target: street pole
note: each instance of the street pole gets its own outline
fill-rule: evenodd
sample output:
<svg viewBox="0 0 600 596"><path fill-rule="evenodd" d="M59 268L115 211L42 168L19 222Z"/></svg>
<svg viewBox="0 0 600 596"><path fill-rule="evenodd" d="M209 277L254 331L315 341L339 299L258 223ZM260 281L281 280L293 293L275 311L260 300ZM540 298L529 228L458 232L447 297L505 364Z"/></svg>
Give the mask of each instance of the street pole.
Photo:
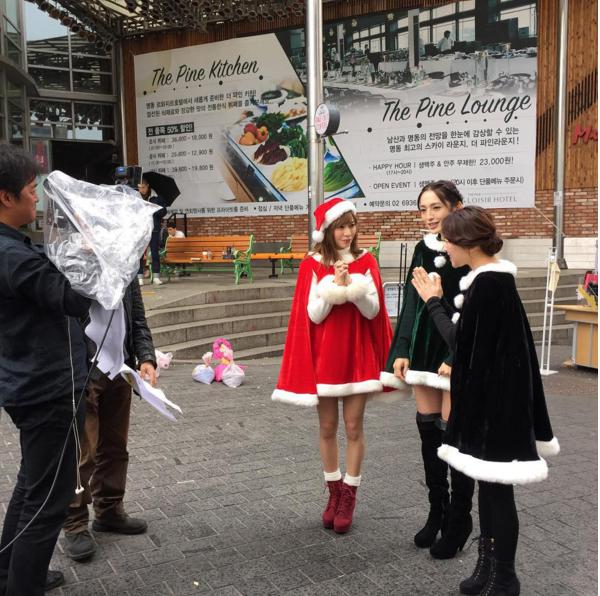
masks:
<svg viewBox="0 0 600 596"><path fill-rule="evenodd" d="M558 62L557 95L556 141L555 152L555 181L554 204L554 230L553 247L556 251L556 261L561 269L566 269L567 265L564 256L564 192L566 125L567 75L568 25L568 0L559 0L558 31Z"/></svg>
<svg viewBox="0 0 600 596"><path fill-rule="evenodd" d="M323 73L322 4L321 0L306 0L306 19L305 28L306 52L308 113L307 120L308 156L308 231L309 243L314 225L312 210L323 202L323 144L316 132L314 121L316 108L323 102Z"/></svg>

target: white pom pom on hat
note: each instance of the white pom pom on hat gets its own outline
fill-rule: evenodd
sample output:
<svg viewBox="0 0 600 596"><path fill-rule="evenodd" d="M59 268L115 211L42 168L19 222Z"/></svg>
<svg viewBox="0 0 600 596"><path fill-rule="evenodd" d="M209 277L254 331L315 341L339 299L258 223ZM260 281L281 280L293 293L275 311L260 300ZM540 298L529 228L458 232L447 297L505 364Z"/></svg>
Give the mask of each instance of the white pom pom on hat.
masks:
<svg viewBox="0 0 600 596"><path fill-rule="evenodd" d="M319 230L314 230L312 233L312 239L315 243L319 243L323 241L324 239L324 233Z"/></svg>
<svg viewBox="0 0 600 596"><path fill-rule="evenodd" d="M312 234L312 238L315 243L323 242L325 229L345 213L350 211L357 212L356 206L349 200L336 197L329 200L318 206L314 211L315 223L315 229Z"/></svg>

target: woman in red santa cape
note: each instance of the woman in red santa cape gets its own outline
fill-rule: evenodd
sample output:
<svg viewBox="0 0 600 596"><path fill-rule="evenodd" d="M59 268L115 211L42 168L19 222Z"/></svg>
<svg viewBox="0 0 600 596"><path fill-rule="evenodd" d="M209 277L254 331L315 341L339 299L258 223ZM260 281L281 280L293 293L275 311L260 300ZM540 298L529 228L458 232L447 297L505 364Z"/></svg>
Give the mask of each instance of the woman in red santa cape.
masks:
<svg viewBox="0 0 600 596"><path fill-rule="evenodd" d="M320 436L320 451L325 477L329 490L329 499L322 518L324 527L343 533L350 529L356 501L356 493L361 481L361 467L365 450L363 419L367 398L381 393L384 389L379 379L391 341L392 331L384 305L381 278L376 260L370 253L357 247L357 226L356 207L348 200L333 198L315 209L314 248L301 263L291 312L282 365L277 386L272 396L272 400L300 405L317 406ZM338 399L342 401L347 442L346 455L346 472L343 482L339 466L337 432L339 416Z"/></svg>

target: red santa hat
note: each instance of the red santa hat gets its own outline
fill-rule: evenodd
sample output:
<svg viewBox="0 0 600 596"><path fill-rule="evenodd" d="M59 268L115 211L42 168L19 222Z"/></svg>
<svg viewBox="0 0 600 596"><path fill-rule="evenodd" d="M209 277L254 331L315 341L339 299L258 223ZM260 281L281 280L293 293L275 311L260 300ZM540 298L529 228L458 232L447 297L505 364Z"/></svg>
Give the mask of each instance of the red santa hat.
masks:
<svg viewBox="0 0 600 596"><path fill-rule="evenodd" d="M325 229L345 213L350 211L355 212L357 211L356 207L351 201L340 198L332 198L317 207L314 212L315 222L315 229L312 234L312 240L317 243L324 241L324 233Z"/></svg>

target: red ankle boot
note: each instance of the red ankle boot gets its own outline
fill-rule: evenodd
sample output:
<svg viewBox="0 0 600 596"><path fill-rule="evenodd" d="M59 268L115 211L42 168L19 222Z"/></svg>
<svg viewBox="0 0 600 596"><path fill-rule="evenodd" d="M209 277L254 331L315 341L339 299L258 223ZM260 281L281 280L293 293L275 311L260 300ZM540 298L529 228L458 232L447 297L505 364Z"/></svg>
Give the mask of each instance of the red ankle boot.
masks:
<svg viewBox="0 0 600 596"><path fill-rule="evenodd" d="M334 481L327 481L329 492L329 499L325 510L322 516L323 526L327 529L332 529L334 526L334 520L338 507L342 491L342 487L343 483L341 479Z"/></svg>
<svg viewBox="0 0 600 596"><path fill-rule="evenodd" d="M357 487L343 483L341 495L338 508L335 517L333 526L336 533L346 533L351 528L353 517L353 513L355 508Z"/></svg>

